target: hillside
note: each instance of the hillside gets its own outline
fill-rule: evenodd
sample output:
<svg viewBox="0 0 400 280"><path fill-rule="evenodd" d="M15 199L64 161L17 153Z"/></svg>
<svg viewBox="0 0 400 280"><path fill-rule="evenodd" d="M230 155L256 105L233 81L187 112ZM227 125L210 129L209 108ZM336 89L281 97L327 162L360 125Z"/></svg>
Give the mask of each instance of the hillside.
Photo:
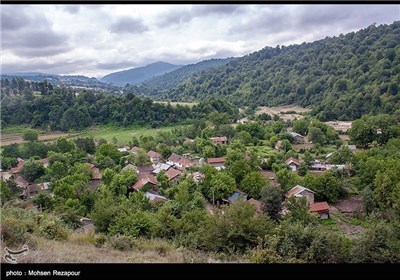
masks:
<svg viewBox="0 0 400 280"><path fill-rule="evenodd" d="M397 21L390 25L370 26L360 31L299 45L268 47L230 62L223 66L212 69L206 72L195 74L192 78L161 94L162 98L174 101L190 101L207 99L211 96L217 96L225 98L236 105L271 106L296 103L304 107L313 106L315 114L322 120L335 119L343 120L360 118L364 114L392 113L400 108L399 102L400 60L400 22Z"/></svg>
<svg viewBox="0 0 400 280"><path fill-rule="evenodd" d="M175 65L168 63L159 61L142 67L139 67L121 71L109 74L100 79L101 82L107 83L115 85L124 86L128 83L132 85L139 84L144 81L148 80L156 76L164 74L172 71L177 69L181 67L181 65Z"/></svg>
<svg viewBox="0 0 400 280"><path fill-rule="evenodd" d="M144 81L144 86L150 89L162 90L169 89L175 86L181 82L202 71L205 71L217 66L224 65L235 59L233 58L227 58L225 59L214 59L206 60L199 62L195 64L190 64L179 68L173 71L153 78L145 82Z"/></svg>

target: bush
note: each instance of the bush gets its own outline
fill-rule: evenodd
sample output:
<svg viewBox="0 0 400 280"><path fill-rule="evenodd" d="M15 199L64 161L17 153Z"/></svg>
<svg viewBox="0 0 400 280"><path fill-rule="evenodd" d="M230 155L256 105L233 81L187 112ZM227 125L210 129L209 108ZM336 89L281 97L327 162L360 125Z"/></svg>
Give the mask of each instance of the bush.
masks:
<svg viewBox="0 0 400 280"><path fill-rule="evenodd" d="M25 141L29 141L34 142L32 141L38 140L38 136L39 134L36 130L28 129L30 130L25 130L23 133L23 140Z"/></svg>
<svg viewBox="0 0 400 280"><path fill-rule="evenodd" d="M125 251L129 250L133 248L133 240L131 237L122 235L114 235L116 236L111 236L108 240L108 242L109 246L113 248L121 251Z"/></svg>
<svg viewBox="0 0 400 280"><path fill-rule="evenodd" d="M104 235L100 235L96 237L95 240L95 244L94 242L95 247L103 247L106 242L107 239L106 238Z"/></svg>
<svg viewBox="0 0 400 280"><path fill-rule="evenodd" d="M67 239L68 235L68 231L66 227L58 217L56 217L47 215L43 217L41 217L39 224L40 222L39 230L41 235L49 239L62 240L63 240Z"/></svg>

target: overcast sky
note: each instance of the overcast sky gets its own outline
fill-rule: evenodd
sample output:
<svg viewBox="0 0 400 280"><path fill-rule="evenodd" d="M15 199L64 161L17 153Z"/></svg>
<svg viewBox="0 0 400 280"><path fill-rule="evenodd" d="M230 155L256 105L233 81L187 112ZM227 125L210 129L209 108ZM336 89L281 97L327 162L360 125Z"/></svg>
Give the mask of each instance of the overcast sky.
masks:
<svg viewBox="0 0 400 280"><path fill-rule="evenodd" d="M221 58L241 56L261 49L267 46L285 45L309 42L358 30L373 24L388 24L400 19L400 5L226 5L55 5L0 5L1 13L2 72L39 72L65 74L82 74L88 76L100 77L111 72L141 66L158 61L164 61L176 64L188 64L211 58Z"/></svg>

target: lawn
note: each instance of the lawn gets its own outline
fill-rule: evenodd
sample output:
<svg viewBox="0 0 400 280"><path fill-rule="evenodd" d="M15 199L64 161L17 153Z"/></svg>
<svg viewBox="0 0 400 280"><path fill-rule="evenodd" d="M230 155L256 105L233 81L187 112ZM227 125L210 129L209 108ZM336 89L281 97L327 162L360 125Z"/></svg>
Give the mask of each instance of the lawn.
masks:
<svg viewBox="0 0 400 280"><path fill-rule="evenodd" d="M147 136L155 136L159 132L164 132L171 131L175 127L179 126L173 126L157 128L141 127L137 126L126 128L111 126L97 126L90 129L83 131L79 134L80 137L89 136L94 138L98 140L102 138L110 142L111 142L114 137L118 140L119 145L127 144L131 141L133 136L138 138L142 135Z"/></svg>

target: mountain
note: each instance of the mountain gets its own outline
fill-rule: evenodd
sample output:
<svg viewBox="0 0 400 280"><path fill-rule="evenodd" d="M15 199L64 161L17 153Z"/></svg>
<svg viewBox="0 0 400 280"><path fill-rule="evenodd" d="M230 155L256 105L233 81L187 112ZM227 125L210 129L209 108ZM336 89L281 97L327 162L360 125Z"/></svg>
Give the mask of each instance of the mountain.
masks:
<svg viewBox="0 0 400 280"><path fill-rule="evenodd" d="M190 64L179 68L175 70L159 76L153 78L144 82L143 84L150 89L162 90L169 89L175 86L184 80L185 80L197 73L211 69L211 68L226 64L235 58L227 58L225 59L214 59L206 60L199 62L195 64Z"/></svg>
<svg viewBox="0 0 400 280"><path fill-rule="evenodd" d="M124 86L128 83L132 85L139 84L156 76L164 74L175 70L181 67L181 65L175 65L165 62L160 61L141 67L134 68L127 70L121 71L109 74L100 79L101 82L107 83L115 85Z"/></svg>
<svg viewBox="0 0 400 280"><path fill-rule="evenodd" d="M255 106L270 106L295 103L304 106L313 106L313 114L323 120L332 119L346 120L359 118L364 114L392 113L396 111L400 112L400 20L389 25L385 24L378 26L372 25L364 29L335 37L328 37L314 42L297 45L269 47L229 62L225 65L213 68L208 71L195 74L189 79L166 91L160 92L158 98L167 99L171 101L195 101L207 99L213 96L223 98L238 106L248 105Z"/></svg>

